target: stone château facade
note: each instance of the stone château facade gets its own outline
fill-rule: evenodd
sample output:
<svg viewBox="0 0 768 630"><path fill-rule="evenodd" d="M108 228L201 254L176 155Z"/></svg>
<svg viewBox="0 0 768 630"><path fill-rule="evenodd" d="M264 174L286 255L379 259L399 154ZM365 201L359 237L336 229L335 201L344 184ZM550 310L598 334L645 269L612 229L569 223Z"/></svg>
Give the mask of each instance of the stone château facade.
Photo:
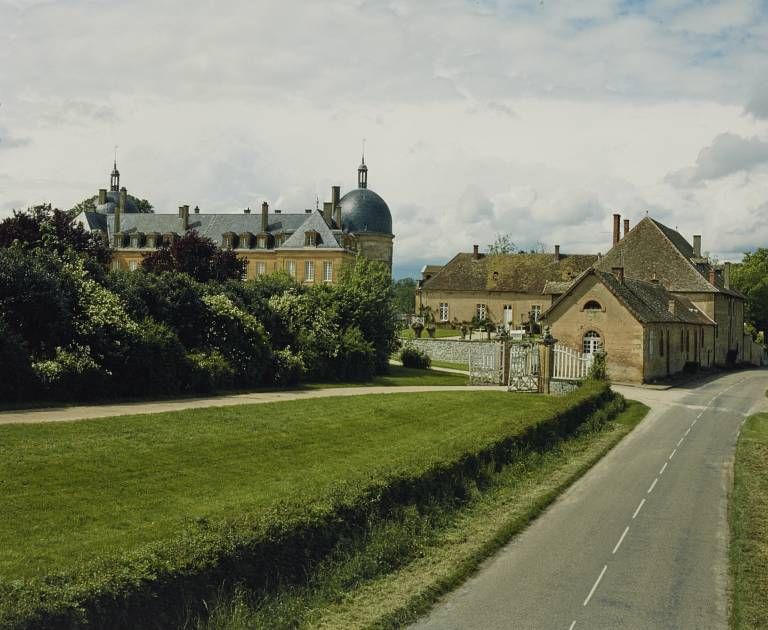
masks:
<svg viewBox="0 0 768 630"><path fill-rule="evenodd" d="M125 187L120 187L120 176L116 163L111 176L110 189L100 189L96 209L81 213L76 219L88 229L101 233L114 249L113 264L119 268L137 270L144 255L192 230L210 238L221 247L233 250L247 261L246 279L283 270L305 283L335 282L343 265L354 260L357 255L386 264L391 270L393 245L392 219L388 204L377 194L368 188L368 168L363 159L358 169L358 187L341 196L340 186L332 186L330 202L324 202L322 210L318 208L292 213L270 208L266 202L262 203L260 212L251 212L250 207L239 213L204 213L198 207L180 206L177 214L141 213L128 195Z"/></svg>

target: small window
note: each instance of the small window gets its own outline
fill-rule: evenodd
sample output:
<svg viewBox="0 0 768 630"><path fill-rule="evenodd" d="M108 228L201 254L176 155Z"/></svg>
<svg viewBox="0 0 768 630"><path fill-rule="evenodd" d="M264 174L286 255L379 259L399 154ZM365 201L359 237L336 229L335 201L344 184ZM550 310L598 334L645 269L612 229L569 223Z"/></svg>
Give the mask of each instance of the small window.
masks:
<svg viewBox="0 0 768 630"><path fill-rule="evenodd" d="M538 322L540 318L541 314L541 305L532 305L531 308L531 313L534 322Z"/></svg>
<svg viewBox="0 0 768 630"><path fill-rule="evenodd" d="M266 263L264 262L257 262L256 267L256 271L257 275L265 275L266 273Z"/></svg>
<svg viewBox="0 0 768 630"><path fill-rule="evenodd" d="M443 302L439 304L439 321L444 322L448 322L449 316L448 303Z"/></svg>
<svg viewBox="0 0 768 630"><path fill-rule="evenodd" d="M130 260L132 261L129 261L129 270L132 271L136 271L138 266L138 261L134 260Z"/></svg>
<svg viewBox="0 0 768 630"><path fill-rule="evenodd" d="M287 262L286 260L286 269L288 273L291 277L296 277L296 262L292 260L288 260Z"/></svg>
<svg viewBox="0 0 768 630"><path fill-rule="evenodd" d="M333 265L332 261L324 261L323 266L323 278L324 282L331 282L333 278Z"/></svg>
<svg viewBox="0 0 768 630"><path fill-rule="evenodd" d="M588 300L584 305L583 310L588 311L602 311L602 307L600 303L595 300Z"/></svg>
<svg viewBox="0 0 768 630"><path fill-rule="evenodd" d="M305 261L304 268L304 282L314 282L314 261Z"/></svg>
<svg viewBox="0 0 768 630"><path fill-rule="evenodd" d="M583 338L583 352L586 354L593 354L602 347L602 341L599 333L595 331L588 331Z"/></svg>

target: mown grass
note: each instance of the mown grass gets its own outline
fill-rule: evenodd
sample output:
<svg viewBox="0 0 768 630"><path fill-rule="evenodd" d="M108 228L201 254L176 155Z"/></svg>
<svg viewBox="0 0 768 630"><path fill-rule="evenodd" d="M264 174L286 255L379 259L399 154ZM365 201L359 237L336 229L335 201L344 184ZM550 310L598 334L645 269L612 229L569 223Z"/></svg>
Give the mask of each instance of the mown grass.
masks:
<svg viewBox="0 0 768 630"><path fill-rule="evenodd" d="M66 423L0 426L0 513L0 577L9 580L35 577L68 569L91 560L116 557L139 546L171 537L191 524L240 519L249 514L259 514L279 504L322 500L339 484L366 484L375 471L393 470L417 462L440 461L489 436L518 430L573 404L564 399L496 392L461 391L352 397L213 408Z"/></svg>
<svg viewBox="0 0 768 630"><path fill-rule="evenodd" d="M438 367L454 369L459 370L468 371L468 364L466 363L453 362L437 360L431 360L431 367Z"/></svg>
<svg viewBox="0 0 768 630"><path fill-rule="evenodd" d="M211 603L209 616L190 619L189 624L201 630L242 630L254 628L396 628L415 620L442 594L458 586L481 562L518 532L640 422L649 409L631 400L624 411L607 424L587 426L576 435L547 450L521 453L514 463L491 475L484 482L469 486L465 497L436 497L432 503L422 506L407 506L386 518L373 521L358 536L341 540L332 553L311 569L306 584L286 585L268 593L253 593L242 587L221 590L218 600Z"/></svg>
<svg viewBox="0 0 768 630"><path fill-rule="evenodd" d="M732 583L731 627L738 630L754 630L768 628L768 412L751 416L744 425L736 449L734 476L734 484L730 500L730 564Z"/></svg>

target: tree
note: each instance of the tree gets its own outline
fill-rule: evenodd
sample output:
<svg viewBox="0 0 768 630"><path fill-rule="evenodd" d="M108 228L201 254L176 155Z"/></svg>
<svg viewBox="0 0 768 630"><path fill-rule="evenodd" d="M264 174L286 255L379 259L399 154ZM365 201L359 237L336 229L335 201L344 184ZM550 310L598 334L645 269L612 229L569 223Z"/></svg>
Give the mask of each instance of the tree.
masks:
<svg viewBox="0 0 768 630"><path fill-rule="evenodd" d="M732 286L747 297L745 320L753 326L756 331L765 333L768 328L768 248L758 248L755 252L746 252L741 263L733 266L731 275Z"/></svg>
<svg viewBox="0 0 768 630"><path fill-rule="evenodd" d="M415 301L417 281L409 277L393 281L393 286L395 307L398 313L405 314L409 314L415 312Z"/></svg>
<svg viewBox="0 0 768 630"><path fill-rule="evenodd" d="M159 249L144 256L142 263L142 269L152 273L159 273L173 271L184 272L199 281L239 279L245 273L247 266L247 260L239 257L232 250L222 250L210 239L199 234L195 229L186 233L179 239L169 245L165 244Z"/></svg>
<svg viewBox="0 0 768 630"><path fill-rule="evenodd" d="M98 196L94 195L86 198L74 205L67 213L74 218L83 212L91 211L95 211L97 204ZM147 199L141 199L128 194L128 198L133 201L139 213L154 213L153 206Z"/></svg>
<svg viewBox="0 0 768 630"><path fill-rule="evenodd" d="M502 255L511 254L516 251L516 246L512 239L511 234L507 233L505 234L497 233L494 243L488 245L487 250L489 255Z"/></svg>
<svg viewBox="0 0 768 630"><path fill-rule="evenodd" d="M69 214L57 209L52 209L50 204L43 204L24 211L14 211L12 216L0 221L0 247L8 247L16 241L34 248L40 247L48 251L55 251L62 255L69 250L73 250L105 265L111 261L111 251L101 237L88 231L80 223L75 223Z"/></svg>

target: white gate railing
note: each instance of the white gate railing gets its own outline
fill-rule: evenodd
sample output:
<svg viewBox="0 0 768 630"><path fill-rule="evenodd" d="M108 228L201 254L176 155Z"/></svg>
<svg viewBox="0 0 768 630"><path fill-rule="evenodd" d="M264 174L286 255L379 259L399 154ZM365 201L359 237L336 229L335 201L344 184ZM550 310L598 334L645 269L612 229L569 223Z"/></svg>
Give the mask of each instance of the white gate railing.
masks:
<svg viewBox="0 0 768 630"><path fill-rule="evenodd" d="M584 380L588 375L594 359L595 354L589 353L582 353L568 347L556 343L554 350L553 378L560 380L570 380L577 381Z"/></svg>
<svg viewBox="0 0 768 630"><path fill-rule="evenodd" d="M539 390L539 377L540 373L539 350L537 346L533 344L514 344L510 347L509 366L509 376L507 386L509 391L526 392L535 392Z"/></svg>

